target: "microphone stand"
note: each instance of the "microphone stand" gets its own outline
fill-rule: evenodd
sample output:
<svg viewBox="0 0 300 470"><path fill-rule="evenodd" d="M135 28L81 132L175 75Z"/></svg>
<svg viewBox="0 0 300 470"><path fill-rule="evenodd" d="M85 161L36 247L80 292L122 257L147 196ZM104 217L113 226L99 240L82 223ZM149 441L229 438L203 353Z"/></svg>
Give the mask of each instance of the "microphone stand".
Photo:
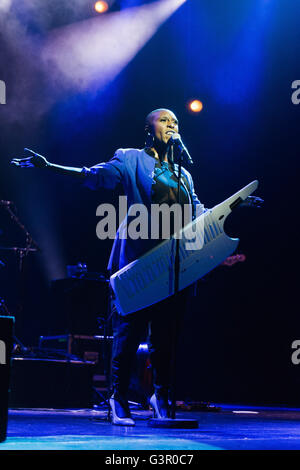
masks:
<svg viewBox="0 0 300 470"><path fill-rule="evenodd" d="M171 415L171 419L150 419L148 425L156 427L171 428L184 428L189 429L198 428L198 421L194 419L176 419L176 367L177 345L180 315L181 313L179 307L175 312L175 317L171 332L172 338L171 365L170 378L171 378L170 385ZM175 239L175 251L174 266L173 270L174 274L174 293L175 301L179 293L180 265L180 238L178 235ZM178 160L178 174L177 197L177 204L181 205L180 189L181 191L181 183L182 165L184 150L180 149ZM173 156L174 158L173 144L170 148L170 160L174 162ZM182 212L182 223L184 220L184 215ZM180 308L180 302L176 303ZM181 225L183 229L183 223Z"/></svg>
<svg viewBox="0 0 300 470"><path fill-rule="evenodd" d="M172 330L172 341L171 382L170 398L171 400L171 419L175 419L176 415L176 395L175 391L176 385L176 375L177 337L179 322L179 308L175 313L175 318ZM180 263L180 256L179 254L180 240L178 236L175 240L175 247L174 270L174 298L178 297L179 291ZM183 156L181 151L178 160L178 174L177 197L177 203L180 207L181 201L180 193L181 187L181 182L182 164ZM179 302L177 305L180 306Z"/></svg>
<svg viewBox="0 0 300 470"><path fill-rule="evenodd" d="M21 230L25 235L26 242L25 247L0 247L1 250L10 250L15 252L17 256L18 265L19 281L19 296L18 315L17 321L19 321L20 329L22 329L24 302L25 280L24 265L24 261L28 254L32 252L37 252L42 250L31 236L29 232L25 226L20 220L10 206L15 206L11 201L0 201L0 206L3 206L8 213L11 219ZM26 349L21 342L17 340L22 351L26 352Z"/></svg>

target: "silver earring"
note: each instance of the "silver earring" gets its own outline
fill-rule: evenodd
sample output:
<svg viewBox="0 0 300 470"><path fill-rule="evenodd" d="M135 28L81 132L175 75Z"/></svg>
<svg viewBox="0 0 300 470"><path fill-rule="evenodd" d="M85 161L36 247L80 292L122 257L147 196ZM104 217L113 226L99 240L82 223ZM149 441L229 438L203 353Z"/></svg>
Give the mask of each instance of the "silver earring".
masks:
<svg viewBox="0 0 300 470"><path fill-rule="evenodd" d="M153 146L154 142L154 136L148 132L146 138L145 147L147 147L151 148Z"/></svg>

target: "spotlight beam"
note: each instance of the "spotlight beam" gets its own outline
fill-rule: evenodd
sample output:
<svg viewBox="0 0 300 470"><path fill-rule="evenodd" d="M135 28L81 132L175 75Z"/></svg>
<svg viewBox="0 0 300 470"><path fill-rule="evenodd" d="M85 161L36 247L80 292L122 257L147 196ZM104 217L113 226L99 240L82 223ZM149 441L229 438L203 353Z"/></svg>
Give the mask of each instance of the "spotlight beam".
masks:
<svg viewBox="0 0 300 470"><path fill-rule="evenodd" d="M186 0L162 0L154 3L110 13L61 28L50 33L42 54L45 69L50 66L49 73L55 81L59 80L66 87L80 91L96 85L97 89L105 86L108 82L115 78L151 38L159 28Z"/></svg>
<svg viewBox="0 0 300 470"><path fill-rule="evenodd" d="M162 0L154 3L110 13L53 30L44 41L37 41L36 37L26 35L25 28L14 21L8 25L9 37L18 38L18 70L22 80L22 88L19 84L13 100L7 106L13 123L19 118L23 125L25 116L30 112L30 121L37 123L41 116L69 91L77 93L87 89L97 91L113 80L153 36L159 28L186 0ZM49 205L47 201L47 194L43 193L44 187L39 187L39 183L34 183L39 196L35 198L35 193L31 193L32 200L27 206L31 211L28 217L41 247L44 248L45 258L44 268L48 279L63 277L65 263L60 237L57 233L57 227L55 216L49 212ZM24 73L23 60L25 44L28 57L28 63ZM38 85L43 82L48 90L42 93ZM48 214L47 223L41 223L42 216ZM37 201L40 201L41 207L46 209L38 209Z"/></svg>

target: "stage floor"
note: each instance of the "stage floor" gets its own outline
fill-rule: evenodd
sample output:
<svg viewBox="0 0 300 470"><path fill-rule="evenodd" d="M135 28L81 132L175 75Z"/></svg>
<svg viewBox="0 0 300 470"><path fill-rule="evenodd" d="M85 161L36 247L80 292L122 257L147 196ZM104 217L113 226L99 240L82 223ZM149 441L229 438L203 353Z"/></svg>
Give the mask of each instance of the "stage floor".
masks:
<svg viewBox="0 0 300 470"><path fill-rule="evenodd" d="M258 408L239 406L218 405L222 409L217 412L202 412L180 411L176 413L176 418L197 419L199 424L198 429L160 429L149 427L148 422L151 412L137 409L132 410L136 423L136 427L125 427L113 426L106 420L106 410L65 410L43 409L10 409L6 441L0 444L0 450L203 450L232 449L239 450L262 449L300 449L300 409L272 408Z"/></svg>

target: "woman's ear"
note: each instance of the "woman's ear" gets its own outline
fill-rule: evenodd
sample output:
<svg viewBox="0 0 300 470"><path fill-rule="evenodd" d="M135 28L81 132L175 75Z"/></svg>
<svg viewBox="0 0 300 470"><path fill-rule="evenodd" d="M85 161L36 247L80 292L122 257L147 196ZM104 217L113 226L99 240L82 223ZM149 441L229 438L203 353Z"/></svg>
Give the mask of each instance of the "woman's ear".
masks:
<svg viewBox="0 0 300 470"><path fill-rule="evenodd" d="M154 141L154 137L149 126L147 126L145 127L146 135L145 147L147 147L151 148L153 145Z"/></svg>

